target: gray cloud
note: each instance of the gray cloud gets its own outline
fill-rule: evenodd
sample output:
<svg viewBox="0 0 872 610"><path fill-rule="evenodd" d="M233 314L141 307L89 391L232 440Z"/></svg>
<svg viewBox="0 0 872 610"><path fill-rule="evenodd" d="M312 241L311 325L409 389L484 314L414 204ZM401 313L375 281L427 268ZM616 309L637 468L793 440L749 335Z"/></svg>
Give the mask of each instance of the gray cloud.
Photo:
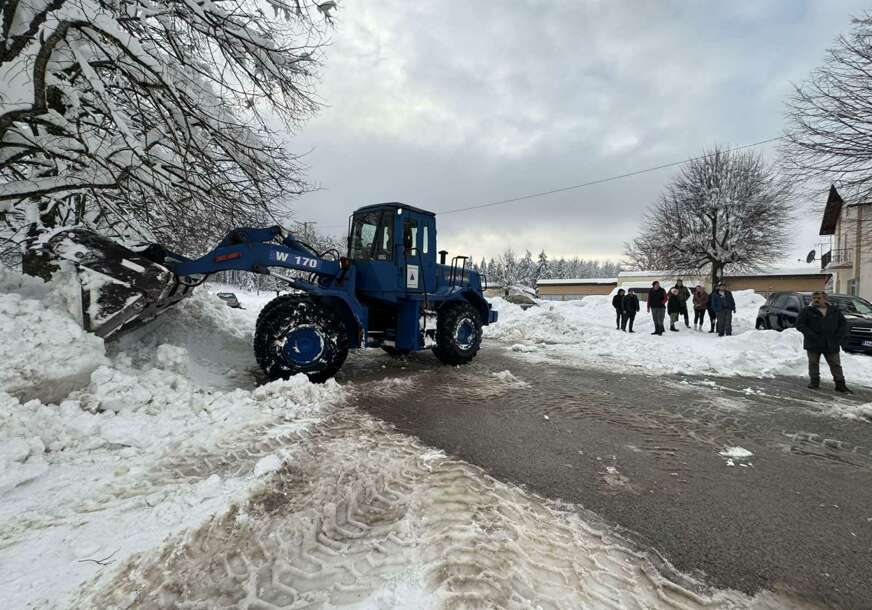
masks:
<svg viewBox="0 0 872 610"><path fill-rule="evenodd" d="M856 1L734 3L537 1L480 3L387 1L374 3L344 0L318 93L328 106L289 141L293 151L313 150L306 158L312 179L324 188L293 203L299 220L315 220L329 230L341 231L350 210L375 201L397 200L439 211L556 188L686 158L713 144L745 144L781 133L784 96L820 62L827 47L865 7ZM439 246L477 258L495 256L509 245L517 251L544 249L552 255L620 258L623 241L636 235L642 210L653 201L672 173L668 170L491 209L439 217ZM817 217L800 223L794 257L814 243Z"/></svg>

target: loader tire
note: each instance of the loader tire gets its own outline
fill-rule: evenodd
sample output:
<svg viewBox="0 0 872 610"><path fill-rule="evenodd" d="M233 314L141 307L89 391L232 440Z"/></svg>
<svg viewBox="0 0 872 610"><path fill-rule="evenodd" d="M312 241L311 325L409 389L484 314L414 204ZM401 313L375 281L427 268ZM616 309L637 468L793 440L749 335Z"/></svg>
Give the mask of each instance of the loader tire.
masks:
<svg viewBox="0 0 872 610"><path fill-rule="evenodd" d="M260 357L256 355L264 351L258 344L258 338L264 337L260 331L260 324L269 316L269 312L277 307L287 303L296 302L306 297L299 294L284 294L275 298L261 308L260 313L257 314L257 320L254 324L254 351L255 357ZM260 360L258 360L257 364L260 364Z"/></svg>
<svg viewBox="0 0 872 610"><path fill-rule="evenodd" d="M292 303L296 303L307 298L303 295L297 294L287 294L278 296L267 303L260 311L256 320L253 347L255 355L258 365L263 369L265 365L261 360L261 356L266 352L265 348L264 341L268 336L260 331L263 320L268 319L270 311L277 307Z"/></svg>
<svg viewBox="0 0 872 610"><path fill-rule="evenodd" d="M269 380L284 379L299 373L306 374L312 382L323 382L336 374L346 359L349 347L347 328L341 316L329 305L301 295L286 295L276 299L263 308L257 324L254 341L255 357Z"/></svg>
<svg viewBox="0 0 872 610"><path fill-rule="evenodd" d="M433 352L439 360L446 364L455 365L465 364L471 361L479 350L482 338L482 326L479 313L472 305L465 301L455 301L444 304L439 310L437 317L436 342Z"/></svg>

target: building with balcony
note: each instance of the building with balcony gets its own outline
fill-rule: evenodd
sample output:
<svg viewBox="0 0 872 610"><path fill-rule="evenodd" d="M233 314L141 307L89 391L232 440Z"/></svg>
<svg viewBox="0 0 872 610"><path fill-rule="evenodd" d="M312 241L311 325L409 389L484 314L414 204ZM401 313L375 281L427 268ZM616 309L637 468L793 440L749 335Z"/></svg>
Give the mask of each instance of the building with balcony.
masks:
<svg viewBox="0 0 872 610"><path fill-rule="evenodd" d="M823 216L819 235L830 237L830 250L821 255L821 270L833 273L833 292L859 296L872 301L872 202L846 204L833 185L830 190Z"/></svg>

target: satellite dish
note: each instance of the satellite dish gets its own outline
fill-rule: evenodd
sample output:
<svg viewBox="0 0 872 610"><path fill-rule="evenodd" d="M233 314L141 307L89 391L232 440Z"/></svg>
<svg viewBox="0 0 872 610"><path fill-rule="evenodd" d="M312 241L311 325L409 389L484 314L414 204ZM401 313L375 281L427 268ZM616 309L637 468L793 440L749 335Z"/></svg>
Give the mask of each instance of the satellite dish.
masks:
<svg viewBox="0 0 872 610"><path fill-rule="evenodd" d="M816 256L816 252L813 248L808 254L806 258L806 263L811 263L815 260Z"/></svg>

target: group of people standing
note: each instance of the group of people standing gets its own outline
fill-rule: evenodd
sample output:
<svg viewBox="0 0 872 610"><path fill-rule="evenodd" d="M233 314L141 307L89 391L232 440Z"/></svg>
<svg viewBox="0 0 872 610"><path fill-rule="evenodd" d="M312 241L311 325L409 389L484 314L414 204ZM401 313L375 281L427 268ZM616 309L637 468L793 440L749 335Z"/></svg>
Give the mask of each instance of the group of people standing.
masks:
<svg viewBox="0 0 872 610"><path fill-rule="evenodd" d="M705 316L707 312L711 326L709 333L717 332L721 336L732 334L732 316L736 311L736 305L732 293L720 282L713 293L709 294L701 284L697 284L692 293L683 284L682 280L677 280L676 285L667 291L661 287L659 281L654 281L647 297L647 309L652 315L655 328L653 335L662 335L665 330L665 314L669 313L670 331L679 332L676 324L682 316L686 326L690 329L688 301L692 302L694 313L694 330L703 331L705 324ZM840 356L841 345L848 332L847 322L842 312L828 303L826 292L817 291L812 294L812 301L798 316L795 327L804 337L803 348L808 352L809 389L820 389L820 361L822 356L829 366L837 392L854 393L847 387ZM618 329L632 333L635 316L640 309L638 295L620 288L611 301L616 313L616 325Z"/></svg>
<svg viewBox="0 0 872 610"><path fill-rule="evenodd" d="M655 328L653 335L662 335L665 331L665 319L667 312L670 320L670 331L679 332L676 324L682 316L686 327L690 328L688 301L691 300L694 311L694 329L702 331L705 325L705 317L708 312L711 327L709 333L717 332L719 336L732 335L732 316L737 309L732 293L720 282L713 293L709 294L702 284L697 284L692 294L680 278L673 287L668 291L661 287L659 281L654 281L647 294L647 310L652 316ZM613 298L612 304L616 312L616 327L621 330L633 332L633 324L636 313L641 310L637 294L620 289Z"/></svg>
<svg viewBox="0 0 872 610"><path fill-rule="evenodd" d="M634 293L625 293L625 289L619 289L617 294L612 298L612 304L616 312L616 328L621 330L626 331L629 323L629 328L628 332L633 333L633 325L636 314L640 309L638 296Z"/></svg>

